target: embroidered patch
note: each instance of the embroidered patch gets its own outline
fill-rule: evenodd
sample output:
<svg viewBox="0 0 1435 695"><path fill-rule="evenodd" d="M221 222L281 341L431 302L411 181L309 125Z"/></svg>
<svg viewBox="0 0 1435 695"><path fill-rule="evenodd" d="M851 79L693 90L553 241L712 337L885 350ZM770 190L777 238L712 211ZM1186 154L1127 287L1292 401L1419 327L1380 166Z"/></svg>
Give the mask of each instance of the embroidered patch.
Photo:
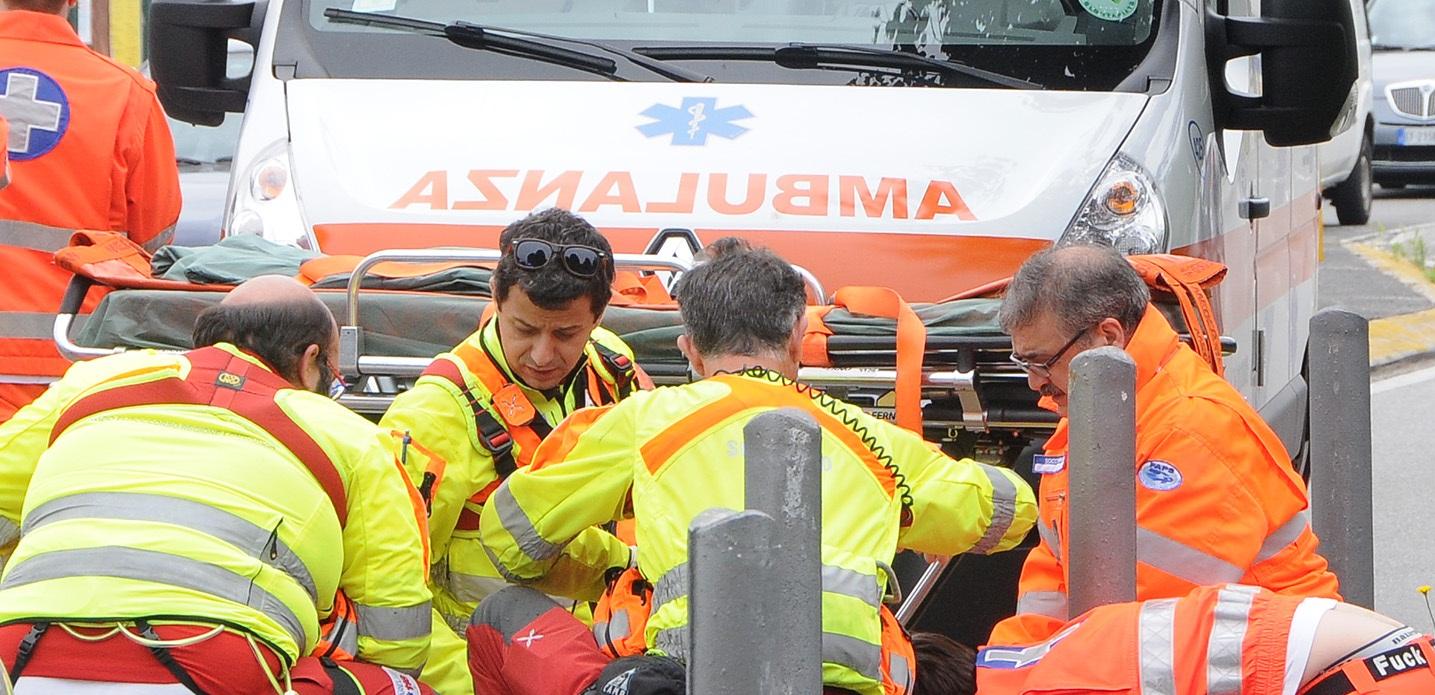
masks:
<svg viewBox="0 0 1435 695"><path fill-rule="evenodd" d="M1039 474L1050 474L1057 473L1063 470L1065 466L1066 459L1065 455L1054 456L1050 455L1041 455L1039 454L1034 456L1033 471Z"/></svg>
<svg viewBox="0 0 1435 695"><path fill-rule="evenodd" d="M217 375L215 382L216 386L222 387L234 390L242 390L247 378L243 376L224 371Z"/></svg>
<svg viewBox="0 0 1435 695"><path fill-rule="evenodd" d="M407 674L393 670L387 667L381 667L386 674L390 678L394 695L420 695L421 692L417 680Z"/></svg>
<svg viewBox="0 0 1435 695"><path fill-rule="evenodd" d="M1365 664L1376 681L1380 681L1419 667L1428 667L1428 661L1418 644L1412 644L1380 654L1365 660Z"/></svg>
<svg viewBox="0 0 1435 695"><path fill-rule="evenodd" d="M43 156L55 148L66 134L71 116L70 102L65 92L56 80L46 73L31 68L15 67L0 71L0 115L9 121L9 133L5 144L10 159L23 162Z"/></svg>
<svg viewBox="0 0 1435 695"><path fill-rule="evenodd" d="M1168 462L1153 459L1144 463L1138 471L1138 478L1142 485L1149 489L1156 491L1167 491L1176 489L1183 483L1183 477L1179 470L1173 465Z"/></svg>

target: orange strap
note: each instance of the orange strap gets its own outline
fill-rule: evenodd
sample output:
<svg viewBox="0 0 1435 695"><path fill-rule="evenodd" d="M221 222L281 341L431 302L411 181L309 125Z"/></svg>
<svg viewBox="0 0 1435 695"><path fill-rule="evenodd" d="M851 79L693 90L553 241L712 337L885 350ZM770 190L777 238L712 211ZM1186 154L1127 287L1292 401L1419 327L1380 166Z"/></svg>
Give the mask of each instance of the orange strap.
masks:
<svg viewBox="0 0 1435 695"><path fill-rule="evenodd" d="M806 313L808 323L803 337L802 346L801 363L806 366L821 367L832 367L828 350L828 339L833 333L832 329L825 323L825 317L835 307L831 305L807 306Z"/></svg>
<svg viewBox="0 0 1435 695"><path fill-rule="evenodd" d="M106 286L117 288L163 289L217 291L226 291L232 287L225 285L208 285L152 278L151 255L122 233L101 231L77 231L71 238L69 246L55 253L54 262L58 267Z"/></svg>
<svg viewBox="0 0 1435 695"><path fill-rule="evenodd" d="M1147 283L1154 288L1174 294L1191 335L1193 348L1212 368L1218 376L1223 374L1223 359L1220 340L1220 331L1205 289L1220 283L1228 269L1222 264L1199 258L1162 254L1129 257L1130 262Z"/></svg>
<svg viewBox="0 0 1435 695"><path fill-rule="evenodd" d="M658 275L652 274L642 274L633 271L621 270L616 272L612 285L613 294L610 303L619 306L640 306L652 308L675 308L676 303Z"/></svg>
<svg viewBox="0 0 1435 695"><path fill-rule="evenodd" d="M834 297L834 304L845 308L854 313L885 318L895 318L897 322L896 364L897 368L896 391L896 424L921 435L922 431L921 388L922 371L926 341L925 325L908 304L892 289L877 287L845 287L838 290Z"/></svg>

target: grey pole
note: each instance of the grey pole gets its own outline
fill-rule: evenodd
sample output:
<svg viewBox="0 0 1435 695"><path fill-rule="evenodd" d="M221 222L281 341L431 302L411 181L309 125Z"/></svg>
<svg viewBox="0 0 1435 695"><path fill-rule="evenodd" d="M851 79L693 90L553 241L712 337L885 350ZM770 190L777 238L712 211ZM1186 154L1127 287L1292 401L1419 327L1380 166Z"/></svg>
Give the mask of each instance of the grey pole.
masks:
<svg viewBox="0 0 1435 695"><path fill-rule="evenodd" d="M1073 617L1099 605L1136 600L1135 427L1135 364L1125 352L1113 346L1083 352L1072 360L1069 394L1069 448L1067 465L1070 485L1068 546L1065 550L1069 581L1069 615Z"/></svg>
<svg viewBox="0 0 1435 695"><path fill-rule="evenodd" d="M776 692L790 665L777 658L775 637L778 626L768 608L771 602L767 597L776 581L776 556L772 547L778 524L762 512L711 509L697 516L690 526L688 595L689 611L689 654L669 653L676 657L687 657L688 693L694 695L747 695Z"/></svg>
<svg viewBox="0 0 1435 695"><path fill-rule="evenodd" d="M762 413L744 426L745 498L746 508L763 512L776 522L775 582L767 589L771 598L774 657L785 666L784 677L773 689L761 691L777 695L809 695L822 690L821 553L821 432L813 417L793 407Z"/></svg>
<svg viewBox="0 0 1435 695"><path fill-rule="evenodd" d="M1365 318L1341 309L1323 309L1312 318L1307 350L1310 384L1309 418L1311 524L1320 541L1320 549L1340 581L1341 593L1346 601L1368 608L1374 608L1371 399L1368 324Z"/></svg>

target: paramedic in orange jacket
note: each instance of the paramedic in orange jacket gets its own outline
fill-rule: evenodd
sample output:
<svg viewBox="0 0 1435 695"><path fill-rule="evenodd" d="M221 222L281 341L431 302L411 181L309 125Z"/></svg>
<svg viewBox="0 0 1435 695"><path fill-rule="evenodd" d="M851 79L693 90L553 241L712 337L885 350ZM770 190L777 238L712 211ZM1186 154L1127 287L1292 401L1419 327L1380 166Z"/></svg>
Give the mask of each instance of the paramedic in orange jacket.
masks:
<svg viewBox="0 0 1435 695"><path fill-rule="evenodd" d="M1431 638L1388 617L1331 599L1280 595L1255 587L1233 584L1203 587L1183 598L1121 603L1098 607L1069 623L1048 641L1025 647L986 646L973 657L970 648L914 634L920 672L916 695L1030 695L1060 693L1067 695L1344 695L1348 694L1419 695L1435 692Z"/></svg>
<svg viewBox="0 0 1435 695"><path fill-rule="evenodd" d="M172 138L151 82L137 72L87 48L64 18L76 0L0 0L7 11L0 13L0 115L9 120L7 147L14 183L0 190L0 266L6 269L0 281L0 423L33 398L68 366L50 339L52 322L70 275L51 264L52 253L65 246L75 229L120 231L151 251L168 242L179 212L180 194ZM87 311L99 299L92 295Z"/></svg>
<svg viewBox="0 0 1435 695"><path fill-rule="evenodd" d="M1182 342L1163 316L1150 305L1147 286L1120 253L1105 247L1069 246L1039 252L1023 265L1009 286L998 319L1013 339L1013 359L1027 372L1029 383L1063 418L1033 466L1040 476L1038 529L1042 540L1026 560L1020 581L1017 615L997 624L989 641L999 644L1027 644L1047 639L1068 619L1066 574L1067 530L1067 388L1071 358L1078 352L1104 346L1122 347L1136 363L1136 455L1132 473L1137 476L1137 600L1183 596L1199 585L1241 582L1292 595L1338 597L1337 580L1319 553L1309 522L1307 492L1280 440L1237 392Z"/></svg>

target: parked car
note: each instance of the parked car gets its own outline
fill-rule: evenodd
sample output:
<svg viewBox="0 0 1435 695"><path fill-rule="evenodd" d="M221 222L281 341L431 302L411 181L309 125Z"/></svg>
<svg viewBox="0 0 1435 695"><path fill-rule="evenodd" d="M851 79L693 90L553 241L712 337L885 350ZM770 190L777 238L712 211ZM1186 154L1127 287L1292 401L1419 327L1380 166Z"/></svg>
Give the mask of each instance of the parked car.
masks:
<svg viewBox="0 0 1435 695"><path fill-rule="evenodd" d="M1373 89L1372 76L1372 55L1370 33L1364 8L1357 4L1353 13L1355 25L1359 69L1354 99L1350 101L1343 119L1348 125L1328 142L1319 146L1321 185L1324 197L1331 201L1336 210L1339 223L1343 225L1362 225L1368 223L1373 205L1373 181L1372 166L1374 123L1371 113Z"/></svg>
<svg viewBox="0 0 1435 695"><path fill-rule="evenodd" d="M1374 0L1368 7L1373 57L1375 133L1373 156L1373 178L1384 188L1402 188L1408 184L1435 184L1435 0Z"/></svg>
<svg viewBox="0 0 1435 695"><path fill-rule="evenodd" d="M180 179L182 208L175 227L174 244L184 246L201 246L213 244L220 238L232 162L238 143L243 117L241 113L227 113L218 126L201 126L166 117L173 138ZM253 66L253 52L250 45L231 39L225 72L232 77L248 76ZM148 64L140 68L148 75Z"/></svg>

